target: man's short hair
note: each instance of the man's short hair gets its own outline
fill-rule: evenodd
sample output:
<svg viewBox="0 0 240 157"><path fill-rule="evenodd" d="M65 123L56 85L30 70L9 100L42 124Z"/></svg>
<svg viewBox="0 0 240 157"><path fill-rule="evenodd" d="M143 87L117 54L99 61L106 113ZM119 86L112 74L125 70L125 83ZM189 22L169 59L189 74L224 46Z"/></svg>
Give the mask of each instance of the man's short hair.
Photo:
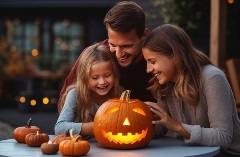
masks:
<svg viewBox="0 0 240 157"><path fill-rule="evenodd" d="M123 2L119 2L111 9L109 11L106 15L104 19L104 23L107 29L109 27L114 31L122 33L126 33L132 30L133 29L135 29L138 36L140 37L142 36L145 29L145 14L142 8L134 2L130 1L121 1Z"/></svg>

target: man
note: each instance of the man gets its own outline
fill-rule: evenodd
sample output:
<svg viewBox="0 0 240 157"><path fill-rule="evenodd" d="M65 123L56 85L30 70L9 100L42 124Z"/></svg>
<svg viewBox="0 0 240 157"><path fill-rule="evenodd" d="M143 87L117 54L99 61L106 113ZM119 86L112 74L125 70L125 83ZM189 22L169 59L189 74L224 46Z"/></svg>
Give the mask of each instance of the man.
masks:
<svg viewBox="0 0 240 157"><path fill-rule="evenodd" d="M104 19L104 23L106 27L108 34L108 38L100 43L104 44L109 46L110 50L116 57L119 66L120 72L120 84L126 89L131 91L131 99L137 98L142 101L155 101L150 92L146 89L148 86L148 82L152 75L146 73L146 62L143 57L140 44L142 38L143 38L148 34L148 30L145 26L145 15L143 9L135 3L130 1L124 1L122 2L118 2L113 8L109 10ZM60 95L66 91L66 87L70 84L75 80L77 64L78 62L77 60L70 73L65 81L62 89ZM79 60L81 58L81 54L78 59Z"/></svg>

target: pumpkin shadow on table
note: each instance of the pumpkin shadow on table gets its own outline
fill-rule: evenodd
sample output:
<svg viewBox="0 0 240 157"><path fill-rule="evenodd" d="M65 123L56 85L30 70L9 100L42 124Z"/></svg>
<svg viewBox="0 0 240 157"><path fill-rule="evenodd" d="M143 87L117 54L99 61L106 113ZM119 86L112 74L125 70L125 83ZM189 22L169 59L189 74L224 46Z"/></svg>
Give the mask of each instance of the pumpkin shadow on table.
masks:
<svg viewBox="0 0 240 157"><path fill-rule="evenodd" d="M178 146L182 145L183 142L181 138L177 138L173 139L175 141L166 145L166 143L165 142L161 142L161 138L164 139L169 138L171 137L160 137L155 139L154 140L153 138L149 144L143 147L132 149L119 149L109 148L105 147L96 141L96 139L92 140L91 139L91 143L95 145L98 148L110 150L121 150L125 151L142 150L148 149L149 150L153 149L166 147L173 146Z"/></svg>
<svg viewBox="0 0 240 157"><path fill-rule="evenodd" d="M118 150L125 151L132 151L137 150L135 151L139 150L150 149L154 149L158 147L160 146L156 144L151 144L151 143L144 147L137 148L131 149L124 149L118 148L120 149L113 148L109 148L105 147L97 142L92 142L91 140L91 144L94 144L97 148L109 150L113 150L120 151Z"/></svg>

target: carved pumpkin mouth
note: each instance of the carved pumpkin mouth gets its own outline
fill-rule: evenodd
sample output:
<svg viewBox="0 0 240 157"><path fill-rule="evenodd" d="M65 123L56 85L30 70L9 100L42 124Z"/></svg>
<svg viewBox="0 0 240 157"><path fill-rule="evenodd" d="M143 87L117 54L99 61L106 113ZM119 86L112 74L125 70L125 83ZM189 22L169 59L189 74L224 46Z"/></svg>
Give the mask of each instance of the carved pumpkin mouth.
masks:
<svg viewBox="0 0 240 157"><path fill-rule="evenodd" d="M102 133L106 139L107 138L110 142L114 141L113 142L117 144L117 143L124 144L133 144L138 141L138 142L142 140L142 139L146 137L148 131L148 127L146 130L142 130L141 134L135 133L136 134L128 133L125 135L124 135L121 133L115 134L117 135L112 135L112 132L106 132L106 131L102 129Z"/></svg>

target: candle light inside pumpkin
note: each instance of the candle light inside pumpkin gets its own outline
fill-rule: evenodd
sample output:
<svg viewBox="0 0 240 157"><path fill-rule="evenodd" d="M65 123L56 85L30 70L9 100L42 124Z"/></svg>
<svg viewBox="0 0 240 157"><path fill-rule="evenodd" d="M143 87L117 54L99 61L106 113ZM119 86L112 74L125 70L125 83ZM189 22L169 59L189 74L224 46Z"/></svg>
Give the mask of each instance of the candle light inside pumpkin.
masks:
<svg viewBox="0 0 240 157"><path fill-rule="evenodd" d="M43 154L56 154L59 150L59 144L55 143L54 143L50 140L47 142L42 144L41 146L41 150Z"/></svg>

